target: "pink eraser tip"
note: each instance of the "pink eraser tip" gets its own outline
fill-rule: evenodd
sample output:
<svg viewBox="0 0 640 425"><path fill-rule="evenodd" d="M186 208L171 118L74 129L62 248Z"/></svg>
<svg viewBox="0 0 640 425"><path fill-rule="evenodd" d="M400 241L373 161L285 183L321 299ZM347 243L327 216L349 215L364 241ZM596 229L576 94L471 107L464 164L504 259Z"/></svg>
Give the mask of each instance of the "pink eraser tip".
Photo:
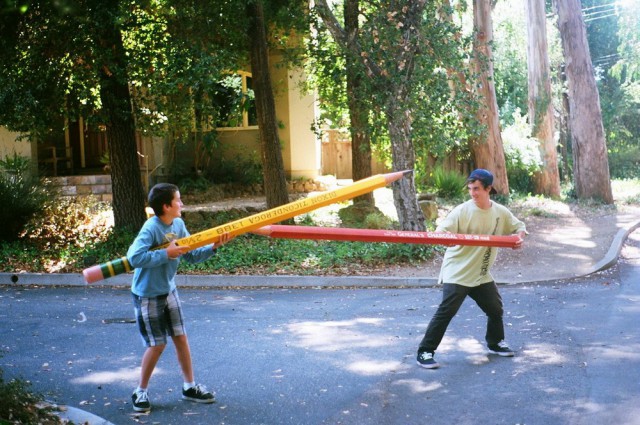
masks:
<svg viewBox="0 0 640 425"><path fill-rule="evenodd" d="M88 284L96 282L104 279L104 277L100 265L97 265L83 270L83 275L86 283Z"/></svg>

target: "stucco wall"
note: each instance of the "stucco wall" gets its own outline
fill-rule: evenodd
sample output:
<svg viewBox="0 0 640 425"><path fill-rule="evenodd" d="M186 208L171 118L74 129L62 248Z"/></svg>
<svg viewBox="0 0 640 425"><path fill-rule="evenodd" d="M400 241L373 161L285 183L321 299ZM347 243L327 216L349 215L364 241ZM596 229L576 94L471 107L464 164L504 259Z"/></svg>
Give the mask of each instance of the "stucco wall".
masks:
<svg viewBox="0 0 640 425"><path fill-rule="evenodd" d="M31 149L31 142L24 140L20 141L16 141L20 134L18 133L8 131L6 128L0 126L0 158L4 159L6 156L15 154L14 152L21 156L32 158Z"/></svg>

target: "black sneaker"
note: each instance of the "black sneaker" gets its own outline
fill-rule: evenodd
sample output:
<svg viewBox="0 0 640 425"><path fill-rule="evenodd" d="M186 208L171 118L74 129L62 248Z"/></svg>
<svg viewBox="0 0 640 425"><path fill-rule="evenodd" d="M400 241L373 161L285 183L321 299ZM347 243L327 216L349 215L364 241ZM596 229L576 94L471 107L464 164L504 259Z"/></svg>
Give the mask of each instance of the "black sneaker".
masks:
<svg viewBox="0 0 640 425"><path fill-rule="evenodd" d="M515 354L513 350L511 350L505 341L502 341L495 345L489 345L488 347L490 352L504 357L513 357Z"/></svg>
<svg viewBox="0 0 640 425"><path fill-rule="evenodd" d="M198 383L197 385L187 390L183 389L182 394L182 399L200 403L214 403L215 399L214 395L206 389L206 387Z"/></svg>
<svg viewBox="0 0 640 425"><path fill-rule="evenodd" d="M435 369L440 366L434 359L434 352L423 351L419 351L417 357L417 364L422 367L428 369Z"/></svg>
<svg viewBox="0 0 640 425"><path fill-rule="evenodd" d="M147 391L137 391L132 394L132 400L133 410L137 412L149 412L151 409Z"/></svg>

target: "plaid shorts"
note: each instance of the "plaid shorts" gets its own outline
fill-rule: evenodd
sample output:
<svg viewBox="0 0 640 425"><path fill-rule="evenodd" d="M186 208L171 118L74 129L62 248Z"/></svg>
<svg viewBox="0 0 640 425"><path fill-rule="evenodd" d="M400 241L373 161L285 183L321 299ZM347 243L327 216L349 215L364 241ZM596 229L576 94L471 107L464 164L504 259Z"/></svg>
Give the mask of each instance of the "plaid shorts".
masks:
<svg viewBox="0 0 640 425"><path fill-rule="evenodd" d="M181 305L176 289L169 294L150 298L138 296L132 293L137 326L143 341L144 346L148 347L167 344L167 336L180 336L186 334L182 313Z"/></svg>

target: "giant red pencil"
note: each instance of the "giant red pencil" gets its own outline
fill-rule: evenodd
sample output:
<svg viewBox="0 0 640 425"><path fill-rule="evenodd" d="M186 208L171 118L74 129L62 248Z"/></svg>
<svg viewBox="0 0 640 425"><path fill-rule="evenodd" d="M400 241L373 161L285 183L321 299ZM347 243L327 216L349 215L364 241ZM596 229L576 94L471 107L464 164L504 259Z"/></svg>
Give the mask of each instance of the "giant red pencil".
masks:
<svg viewBox="0 0 640 425"><path fill-rule="evenodd" d="M315 227L311 226L268 225L253 231L254 233L275 238L298 239L357 241L426 244L459 245L503 247L513 248L520 239L518 235L503 236L449 233L364 229Z"/></svg>
<svg viewBox="0 0 640 425"><path fill-rule="evenodd" d="M218 242L222 234L227 233L231 236L236 236L259 228L269 224L279 222L330 204L350 199L372 191L398 180L411 171L406 170L376 175L357 181L350 185L302 199L261 212L176 240L177 246L187 246L192 250L196 248ZM123 273L128 272L133 269L125 256L121 258L87 268L83 272L86 283L92 283ZM166 244L155 248L164 248Z"/></svg>

